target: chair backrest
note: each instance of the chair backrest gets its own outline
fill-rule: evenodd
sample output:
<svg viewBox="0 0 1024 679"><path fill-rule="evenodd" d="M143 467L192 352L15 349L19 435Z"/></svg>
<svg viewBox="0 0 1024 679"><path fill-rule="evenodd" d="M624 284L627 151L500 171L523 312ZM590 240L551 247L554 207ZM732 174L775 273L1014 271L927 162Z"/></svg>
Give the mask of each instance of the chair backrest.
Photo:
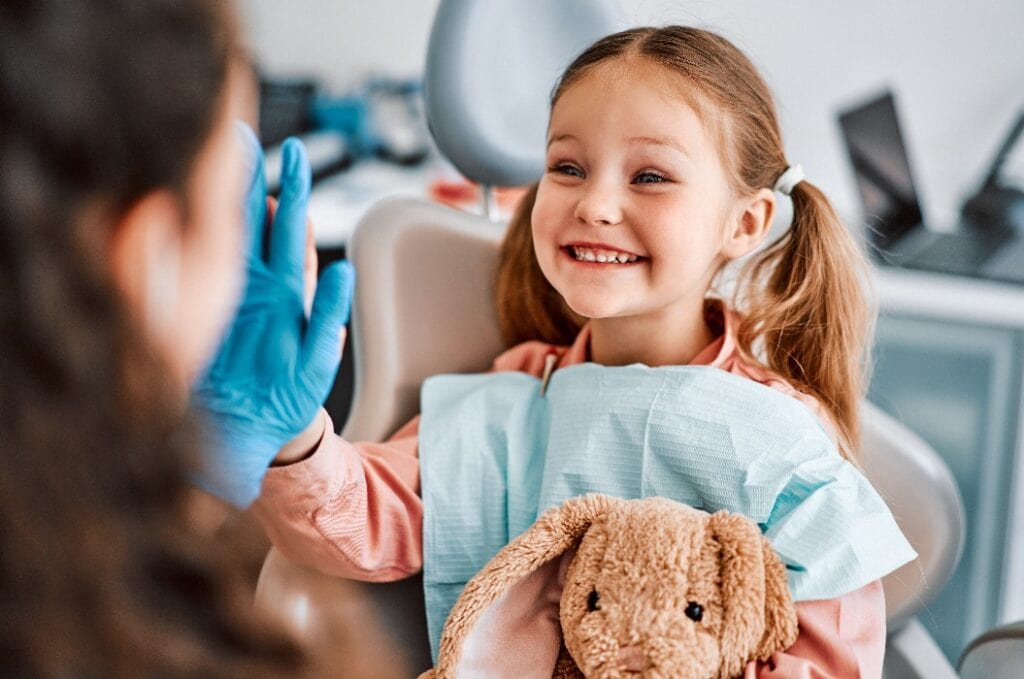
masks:
<svg viewBox="0 0 1024 679"><path fill-rule="evenodd" d="M433 25L427 53L424 88L425 109L432 134L440 150L466 177L482 184L497 186L517 186L529 184L542 174L550 93L556 79L577 54L600 37L627 27L620 0L441 0Z"/></svg>
<svg viewBox="0 0 1024 679"><path fill-rule="evenodd" d="M429 375L446 372L484 372L504 347L496 321L493 290L498 245L505 226L451 208L411 198L395 198L381 202L367 213L354 233L347 253L359 276L353 307L352 331L355 383L352 407L342 435L349 440L381 440L419 411L419 391L422 381Z"/></svg>
<svg viewBox="0 0 1024 679"><path fill-rule="evenodd" d="M441 372L471 372L485 370L502 348L493 299L494 266L502 229L484 219L405 197L381 204L366 215L354 234L351 257L362 278L356 292L353 323L356 384L354 406L344 434L354 440L383 438L418 412L418 388L424 377ZM936 595L956 567L963 545L965 520L962 501L949 469L935 451L917 435L867 401L862 409L863 469L889 505L900 527L921 556L884 578L889 628L893 631L922 608Z"/></svg>

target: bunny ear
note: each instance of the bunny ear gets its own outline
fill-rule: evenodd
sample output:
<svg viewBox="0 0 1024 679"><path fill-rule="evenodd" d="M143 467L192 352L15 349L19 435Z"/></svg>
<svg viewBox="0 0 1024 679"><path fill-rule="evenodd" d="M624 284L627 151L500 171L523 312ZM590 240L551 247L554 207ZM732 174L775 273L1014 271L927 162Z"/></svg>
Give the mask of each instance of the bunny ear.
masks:
<svg viewBox="0 0 1024 679"><path fill-rule="evenodd" d="M723 611L720 646L721 656L720 677L724 679L742 674L746 663L759 649L765 626L764 613L766 588L765 583L763 538L755 523L741 515L718 511L709 518L707 530L720 548L719 557Z"/></svg>
<svg viewBox="0 0 1024 679"><path fill-rule="evenodd" d="M507 545L475 576L468 582L448 617L442 635L436 672L437 679L479 676L533 676L550 661L550 669L554 668L561 642L558 612L563 558L572 559L573 548L595 520L623 501L601 495L589 495L569 500L559 507L548 510L525 532Z"/></svg>
<svg viewBox="0 0 1024 679"><path fill-rule="evenodd" d="M787 574L784 566L768 540L762 536L763 555L765 579L764 632L756 651L756 657L760 660L766 660L775 652L789 648L796 640L798 633L798 622L794 604L789 590Z"/></svg>

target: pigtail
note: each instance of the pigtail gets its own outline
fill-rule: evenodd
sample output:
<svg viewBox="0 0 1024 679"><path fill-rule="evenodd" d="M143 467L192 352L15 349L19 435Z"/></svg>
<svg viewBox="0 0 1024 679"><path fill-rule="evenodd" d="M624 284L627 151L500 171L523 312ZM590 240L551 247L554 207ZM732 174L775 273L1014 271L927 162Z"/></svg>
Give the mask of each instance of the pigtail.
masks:
<svg viewBox="0 0 1024 679"><path fill-rule="evenodd" d="M509 347L525 341L537 340L552 344L567 345L572 343L584 323L583 319L570 310L562 298L544 276L536 259L532 237L531 216L537 193L537 184L533 184L522 198L513 215L500 248L495 290L499 324L504 339Z"/></svg>
<svg viewBox="0 0 1024 679"><path fill-rule="evenodd" d="M749 358L760 356L767 366L797 388L818 398L831 416L844 458L855 460L859 442L858 407L867 385L869 344L873 331L873 312L869 293L866 258L824 194L808 181L801 181L792 189L793 221L786 234L751 260L741 273L735 304L745 310L736 335L740 348Z"/></svg>

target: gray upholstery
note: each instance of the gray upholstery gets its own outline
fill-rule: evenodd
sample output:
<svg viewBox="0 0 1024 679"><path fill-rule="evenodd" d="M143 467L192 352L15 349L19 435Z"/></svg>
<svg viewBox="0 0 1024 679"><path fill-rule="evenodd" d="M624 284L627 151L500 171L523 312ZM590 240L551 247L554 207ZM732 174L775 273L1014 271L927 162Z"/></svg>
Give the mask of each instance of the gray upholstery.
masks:
<svg viewBox="0 0 1024 679"><path fill-rule="evenodd" d="M530 183L542 175L550 92L557 78L574 57L598 38L626 27L620 0L441 0L429 40L424 87L427 120L440 151L469 179L489 186L518 186Z"/></svg>

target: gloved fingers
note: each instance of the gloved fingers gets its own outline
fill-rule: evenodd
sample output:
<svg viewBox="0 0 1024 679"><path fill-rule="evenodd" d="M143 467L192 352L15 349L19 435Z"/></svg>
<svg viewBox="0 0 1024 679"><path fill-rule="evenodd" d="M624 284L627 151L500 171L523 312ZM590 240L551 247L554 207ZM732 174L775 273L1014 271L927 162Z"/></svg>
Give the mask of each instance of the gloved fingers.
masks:
<svg viewBox="0 0 1024 679"><path fill-rule="evenodd" d="M264 379L285 362L295 365L298 355L304 318L296 298L283 290L274 276L265 266L250 266L244 299L211 366L211 375L219 380Z"/></svg>
<svg viewBox="0 0 1024 679"><path fill-rule="evenodd" d="M303 290L304 308L307 318L311 312L312 302L315 294L317 283L318 259L318 255L312 221L307 216L306 225L306 241L304 259L304 286Z"/></svg>
<svg viewBox="0 0 1024 679"><path fill-rule="evenodd" d="M303 272L306 241L306 214L311 182L311 173L305 150L301 142L294 138L290 138L284 142L282 152L281 190L277 208L271 225L269 263L270 269L301 298L303 290Z"/></svg>
<svg viewBox="0 0 1024 679"><path fill-rule="evenodd" d="M319 279L314 299L309 323L302 347L301 369L307 384L323 388L325 398L339 366L341 354L341 331L349 319L355 275L354 269L346 259L327 266Z"/></svg>
<svg viewBox="0 0 1024 679"><path fill-rule="evenodd" d="M307 217L305 227L305 247L303 263L303 307L308 318L310 311L317 283L318 259L318 253L316 248L315 235L312 220ZM279 203L274 197L267 197L267 221L273 225Z"/></svg>
<svg viewBox="0 0 1024 679"><path fill-rule="evenodd" d="M243 122L237 121L236 127L243 146L250 179L246 194L244 216L248 241L246 250L250 258L257 261L262 259L262 249L264 230L267 221L266 204L267 193L262 146L251 128Z"/></svg>

